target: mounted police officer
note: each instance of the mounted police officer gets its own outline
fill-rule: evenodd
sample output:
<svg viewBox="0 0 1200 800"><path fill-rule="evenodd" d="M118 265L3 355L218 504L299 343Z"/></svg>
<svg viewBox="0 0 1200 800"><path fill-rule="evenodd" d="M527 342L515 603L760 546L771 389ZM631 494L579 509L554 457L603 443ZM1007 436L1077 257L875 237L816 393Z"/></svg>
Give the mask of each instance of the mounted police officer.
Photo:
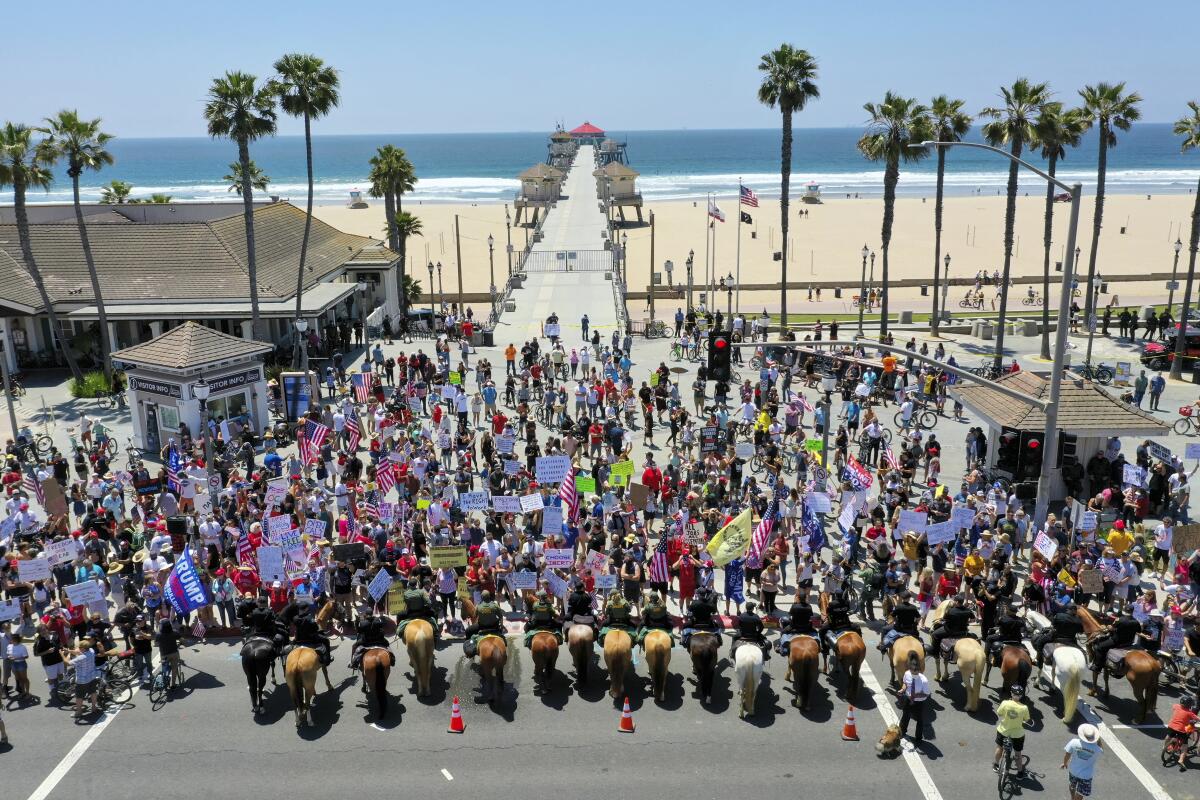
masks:
<svg viewBox="0 0 1200 800"><path fill-rule="evenodd" d="M752 602L747 602L742 613L737 617L737 630L732 638L729 653L731 659L740 643L754 643L762 649L765 657L769 649L765 634L762 620L755 612L756 604Z"/></svg>
<svg viewBox="0 0 1200 800"><path fill-rule="evenodd" d="M664 603L656 592L652 592L646 602L641 619L641 626L639 630L636 643L640 645L651 630L662 630L672 635L672 642L674 641L673 632L674 624Z"/></svg>
<svg viewBox="0 0 1200 800"><path fill-rule="evenodd" d="M421 586L417 578L411 578L403 595L405 610L396 614L397 629L396 636L402 640L405 629L410 622L416 619L424 619L428 621L433 629L436 640L439 627L437 622L435 610L428 593Z"/></svg>
<svg viewBox="0 0 1200 800"><path fill-rule="evenodd" d="M798 636L809 636L817 638L818 634L813 624L813 609L807 601L801 599L792 604L788 614L784 619L780 638L776 645L776 651L781 655L787 656L791 640Z"/></svg>
<svg viewBox="0 0 1200 800"><path fill-rule="evenodd" d="M464 652L467 656L472 658L476 655L478 641L485 636L490 635L504 636L503 614L499 605L494 601L494 597L491 591L484 591L481 596L481 602L476 609L476 622L465 630L464 634L468 637L464 644Z"/></svg>
<svg viewBox="0 0 1200 800"><path fill-rule="evenodd" d="M332 661L330 642L329 638L321 632L320 627L315 618L314 608L311 602L304 602L299 605L299 609L294 621L295 629L294 645L311 647L319 654L321 666L328 666Z"/></svg>
<svg viewBox="0 0 1200 800"><path fill-rule="evenodd" d="M605 635L612 630L623 630L631 634L634 629L629 603L620 592L614 590L609 596L605 611L605 625L601 630L597 641L602 647Z"/></svg>
<svg viewBox="0 0 1200 800"><path fill-rule="evenodd" d="M1000 616L997 621L995 631L986 638L986 650L994 665L999 666L999 655L1003 648L1008 645L1020 646L1024 635L1024 620L1017 614L1022 602L1018 599L1013 599L1011 603L1004 607Z"/></svg>
<svg viewBox="0 0 1200 800"><path fill-rule="evenodd" d="M1031 642L1036 652L1038 669L1044 665L1044 650L1048 644L1057 643L1073 647L1078 646L1076 637L1084 632L1082 622L1079 618L1077 606L1073 602L1051 617L1051 626L1036 633L1032 638Z"/></svg>
<svg viewBox="0 0 1200 800"><path fill-rule="evenodd" d="M935 625L931 637L931 651L937 658L943 641L948 639L975 638L968 628L975 615L966 605L963 594L956 594L950 599L949 604L942 617Z"/></svg>
<svg viewBox="0 0 1200 800"><path fill-rule="evenodd" d="M892 609L890 616L892 623L883 629L881 641L879 646L880 652L887 652L894 641L904 636L910 636L919 639L918 624L920 617L920 611L911 601L912 595L907 589L899 594L899 602Z"/></svg>
<svg viewBox="0 0 1200 800"><path fill-rule="evenodd" d="M550 601L548 593L544 589L538 590L527 621L525 625L525 646L530 647L534 633L545 631L554 633L560 644L562 640L561 630L553 605Z"/></svg>
<svg viewBox="0 0 1200 800"><path fill-rule="evenodd" d="M820 643L823 662L822 671L827 671L829 653L832 646L843 631L853 630L861 635L861 628L850 620L851 609L842 591L832 593L826 609L827 618L818 632L818 638Z"/></svg>
<svg viewBox="0 0 1200 800"><path fill-rule="evenodd" d="M387 649L391 658L391 665L395 666L395 656L390 651L385 633L386 621L384 617L378 615L364 614L357 619L356 628L357 638L352 648L350 664L351 669L356 670L361 668L362 655L368 649L377 647Z"/></svg>
<svg viewBox="0 0 1200 800"><path fill-rule="evenodd" d="M695 632L705 632L716 633L721 630L721 623L716 619L717 609L716 593L709 587L702 587L696 594L689 606L688 613L683 624L681 643L685 650L689 646L691 635Z"/></svg>

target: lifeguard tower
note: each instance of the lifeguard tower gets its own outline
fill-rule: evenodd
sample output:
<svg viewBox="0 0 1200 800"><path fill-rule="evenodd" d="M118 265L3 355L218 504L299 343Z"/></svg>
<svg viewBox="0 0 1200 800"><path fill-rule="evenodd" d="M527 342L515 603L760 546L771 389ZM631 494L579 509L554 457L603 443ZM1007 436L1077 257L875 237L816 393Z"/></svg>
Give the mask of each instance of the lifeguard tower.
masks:
<svg viewBox="0 0 1200 800"><path fill-rule="evenodd" d="M624 208L631 207L635 210L638 223L642 223L642 211L643 199L636 187L636 179L639 173L619 161L611 161L592 172L597 180L597 193L610 219L613 210L620 216L621 225L627 222Z"/></svg>
<svg viewBox="0 0 1200 800"><path fill-rule="evenodd" d="M355 188L349 192L349 198L347 202L347 206L352 209L365 209L369 207L368 203L364 199L361 190Z"/></svg>
<svg viewBox="0 0 1200 800"><path fill-rule="evenodd" d="M566 171L572 164L579 147L578 142L567 132L559 128L550 137L548 144L548 152L546 164L561 170Z"/></svg>
<svg viewBox="0 0 1200 800"><path fill-rule="evenodd" d="M562 184L565 174L562 170L547 164L536 164L518 176L521 188L514 198L514 205L516 212L515 224L521 225L524 209L530 209L527 224L536 226L542 209L548 210L560 197Z"/></svg>

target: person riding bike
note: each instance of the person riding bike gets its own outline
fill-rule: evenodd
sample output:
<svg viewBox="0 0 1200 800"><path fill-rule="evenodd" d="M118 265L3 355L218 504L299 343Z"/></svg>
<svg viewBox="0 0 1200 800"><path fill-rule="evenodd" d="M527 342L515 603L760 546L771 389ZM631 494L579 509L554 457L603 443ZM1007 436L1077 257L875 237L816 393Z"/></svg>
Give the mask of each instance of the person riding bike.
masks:
<svg viewBox="0 0 1200 800"><path fill-rule="evenodd" d="M674 644L674 638L673 634L674 624L665 605L657 593L651 593L646 602L644 611L641 617L641 624L637 636L636 643L640 645L651 630L661 630L667 632L672 638Z"/></svg>
<svg viewBox="0 0 1200 800"><path fill-rule="evenodd" d="M293 642L293 646L306 646L315 650L319 654L321 666L327 666L332 662L332 658L329 638L322 632L315 618L314 609L312 603L303 603L294 621L295 635Z"/></svg>
<svg viewBox="0 0 1200 800"><path fill-rule="evenodd" d="M999 656L1004 647L1010 645L1020 646L1024 635L1024 620L1017 615L1021 604L1020 600L1014 599L1010 604L1006 606L996 623L995 631L986 637L985 644L985 651L993 660L994 666L999 666Z"/></svg>
<svg viewBox="0 0 1200 800"><path fill-rule="evenodd" d="M605 613L605 623L599 634L598 643L602 646L607 633L612 630L623 630L630 633L634 630L629 603L620 592L614 590L609 596Z"/></svg>
<svg viewBox="0 0 1200 800"><path fill-rule="evenodd" d="M729 654L732 659L740 643L751 642L762 648L765 657L769 649L769 646L764 633L764 626L761 618L755 613L756 605L753 601L746 603L744 611L737 617L737 630L731 640Z"/></svg>
<svg viewBox="0 0 1200 800"><path fill-rule="evenodd" d="M1014 684L1009 688L1010 698L1001 702L997 710L998 721L995 740L996 744L993 762L993 771L998 773L1005 739L1010 741L1018 763L1024 746L1025 731L1024 727L1030 720L1029 710L1023 701L1025 688L1019 684Z"/></svg>
<svg viewBox="0 0 1200 800"><path fill-rule="evenodd" d="M388 650L391 661L391 666L395 666L395 656L390 650L385 632L386 620L384 616L369 614L360 616L356 624L356 632L357 636L351 650L350 669L355 670L361 669L362 657L366 650L373 648L382 648Z"/></svg>
<svg viewBox="0 0 1200 800"><path fill-rule="evenodd" d="M530 648L534 634L540 631L552 632L560 644L562 643L562 632L553 607L548 594L544 589L537 592L535 601L532 606L529 617L525 625L525 646Z"/></svg>
<svg viewBox="0 0 1200 800"><path fill-rule="evenodd" d="M1035 649L1037 666L1040 670L1044 663L1044 652L1047 645L1056 643L1074 647L1078 646L1076 637L1084 632L1082 622L1079 618L1077 606L1072 601L1064 609L1053 615L1050 627L1039 631L1032 636L1031 643Z"/></svg>
<svg viewBox="0 0 1200 800"><path fill-rule="evenodd" d="M972 610L965 605L964 595L956 594L950 600L950 604L942 618L934 627L931 636L931 651L936 657L940 652L940 648L943 641L947 639L976 638L967 628L974 617Z"/></svg>
<svg viewBox="0 0 1200 800"><path fill-rule="evenodd" d="M481 602L476 609L476 622L467 628L464 633L468 637L464 644L464 653L469 657L473 658L477 652L478 641L488 635L504 636L503 615L499 605L495 601L491 591L484 591L481 595Z"/></svg>
<svg viewBox="0 0 1200 800"><path fill-rule="evenodd" d="M1200 717L1196 713L1196 700L1190 695L1185 694L1180 699L1179 703L1173 705L1171 718L1167 726L1166 734L1168 741L1173 740L1179 742L1179 758L1177 763L1181 771L1186 770L1186 759L1188 755L1187 739L1200 721Z"/></svg>
<svg viewBox="0 0 1200 800"><path fill-rule="evenodd" d="M691 635L696 632L702 632L717 633L721 629L720 622L716 619L717 609L716 593L709 587L703 587L697 593L689 605L688 613L683 623L681 643L685 650L689 646Z"/></svg>

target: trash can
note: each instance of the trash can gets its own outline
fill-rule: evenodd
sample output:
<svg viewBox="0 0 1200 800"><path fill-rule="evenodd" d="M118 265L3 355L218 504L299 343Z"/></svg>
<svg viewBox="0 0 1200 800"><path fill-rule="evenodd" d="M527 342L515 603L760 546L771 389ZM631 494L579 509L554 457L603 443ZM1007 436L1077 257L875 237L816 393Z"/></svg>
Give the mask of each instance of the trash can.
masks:
<svg viewBox="0 0 1200 800"><path fill-rule="evenodd" d="M1033 337L1038 335L1038 323L1030 320L1022 321L1022 335L1026 337Z"/></svg>
<svg viewBox="0 0 1200 800"><path fill-rule="evenodd" d="M842 296L842 291L843 291L841 287L834 287L834 295L835 299L840 299Z"/></svg>
<svg viewBox="0 0 1200 800"><path fill-rule="evenodd" d="M1100 286L1100 294L1108 294L1108 282L1102 282Z"/></svg>
<svg viewBox="0 0 1200 800"><path fill-rule="evenodd" d="M472 333L470 342L471 346L477 348L482 345L483 341L483 334L481 330L477 330Z"/></svg>
<svg viewBox="0 0 1200 800"><path fill-rule="evenodd" d="M980 325L980 331L979 338L985 341L988 341L992 339L994 334L994 326L989 322L985 322Z"/></svg>
<svg viewBox="0 0 1200 800"><path fill-rule="evenodd" d="M1192 373L1192 384L1200 384L1200 362L1198 362L1193 366Z"/></svg>
<svg viewBox="0 0 1200 800"><path fill-rule="evenodd" d="M899 324L912 324L913 320L913 313L910 309L906 311L899 311Z"/></svg>
<svg viewBox="0 0 1200 800"><path fill-rule="evenodd" d="M973 338L977 338L981 337L981 329L982 323L977 320L971 322L971 335Z"/></svg>
<svg viewBox="0 0 1200 800"><path fill-rule="evenodd" d="M515 300L506 300L504 304L504 310L507 314L507 312L515 312L517 305Z"/></svg>
<svg viewBox="0 0 1200 800"><path fill-rule="evenodd" d="M489 347L494 347L494 331L491 329L485 329L481 332L482 338L482 346Z"/></svg>
<svg viewBox="0 0 1200 800"><path fill-rule="evenodd" d="M920 292L921 296L928 296L928 285L920 285Z"/></svg>
<svg viewBox="0 0 1200 800"><path fill-rule="evenodd" d="M512 288L517 289L522 288L523 285L524 275L520 274L514 274L510 279Z"/></svg>

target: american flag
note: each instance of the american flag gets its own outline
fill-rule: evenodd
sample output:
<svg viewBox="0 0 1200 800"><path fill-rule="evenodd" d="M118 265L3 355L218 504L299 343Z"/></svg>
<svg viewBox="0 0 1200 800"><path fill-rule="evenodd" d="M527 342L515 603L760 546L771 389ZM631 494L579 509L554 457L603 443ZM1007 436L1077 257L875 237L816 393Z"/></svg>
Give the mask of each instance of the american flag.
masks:
<svg viewBox="0 0 1200 800"><path fill-rule="evenodd" d="M237 542L237 548L238 560L240 564L248 566L254 566L255 553L248 534L245 529L239 527L240 533Z"/></svg>
<svg viewBox="0 0 1200 800"><path fill-rule="evenodd" d="M892 469L899 469L900 466L898 461L890 444L885 446L884 455L886 461Z"/></svg>
<svg viewBox="0 0 1200 800"><path fill-rule="evenodd" d="M167 472L168 490L176 492L180 492L179 473L182 464L182 460L176 444L172 442L169 447L167 462Z"/></svg>
<svg viewBox="0 0 1200 800"><path fill-rule="evenodd" d="M870 471L857 460L854 456L850 456L842 471L841 479L850 482L854 491L866 491L871 487L873 479Z"/></svg>
<svg viewBox="0 0 1200 800"><path fill-rule="evenodd" d="M805 500L801 526L804 533L807 537L809 548L812 553L818 553L826 545L826 538L824 530L819 518L810 503Z"/></svg>
<svg viewBox="0 0 1200 800"><path fill-rule="evenodd" d="M378 490L372 490L364 493L363 507L364 511L370 516L377 517L379 509L380 496Z"/></svg>
<svg viewBox="0 0 1200 800"><path fill-rule="evenodd" d="M669 579L669 569L667 553L668 539L668 532L664 530L654 550L649 567L650 581L658 583L667 583Z"/></svg>
<svg viewBox="0 0 1200 800"><path fill-rule="evenodd" d="M376 477L376 481L381 499L386 496L396 483L396 476L393 463L389 457L381 460L377 466Z"/></svg>
<svg viewBox="0 0 1200 800"><path fill-rule="evenodd" d="M814 408L813 406L802 393L797 395L799 404L802 409L807 412L812 412Z"/></svg>
<svg viewBox="0 0 1200 800"><path fill-rule="evenodd" d="M722 212L716 204L714 199L710 197L708 203L708 214L711 218L725 223L726 218L724 212Z"/></svg>
<svg viewBox="0 0 1200 800"><path fill-rule="evenodd" d="M371 382L369 373L358 372L351 375L351 381L353 388L354 397L356 403L365 403L369 401L371 396Z"/></svg>
<svg viewBox="0 0 1200 800"><path fill-rule="evenodd" d="M564 513L564 520L569 524L575 521L578 509L578 493L576 489L575 478L575 471L572 467L568 472L564 479L561 483L559 489L559 496L562 501Z"/></svg>
<svg viewBox="0 0 1200 800"><path fill-rule="evenodd" d="M759 559L769 539L778 515L779 505L783 492L783 485L780 481L776 486L775 492L758 525L753 532L747 558L748 562Z"/></svg>
<svg viewBox="0 0 1200 800"><path fill-rule="evenodd" d="M315 463L318 459L320 450L330 434L330 429L322 424L307 418L298 438L298 451L302 462L306 464Z"/></svg>
<svg viewBox="0 0 1200 800"><path fill-rule="evenodd" d="M741 204L751 207L758 207L759 205L758 198L755 192L748 187L741 185L740 188L740 200Z"/></svg>
<svg viewBox="0 0 1200 800"><path fill-rule="evenodd" d="M40 505L45 506L45 496L43 487L37 476L35 469L31 467L26 472L23 481L24 488L34 497L35 497Z"/></svg>
<svg viewBox="0 0 1200 800"><path fill-rule="evenodd" d="M357 451L359 443L361 439L362 430L358 415L352 411L345 419L345 426L348 442L348 452L353 453Z"/></svg>

